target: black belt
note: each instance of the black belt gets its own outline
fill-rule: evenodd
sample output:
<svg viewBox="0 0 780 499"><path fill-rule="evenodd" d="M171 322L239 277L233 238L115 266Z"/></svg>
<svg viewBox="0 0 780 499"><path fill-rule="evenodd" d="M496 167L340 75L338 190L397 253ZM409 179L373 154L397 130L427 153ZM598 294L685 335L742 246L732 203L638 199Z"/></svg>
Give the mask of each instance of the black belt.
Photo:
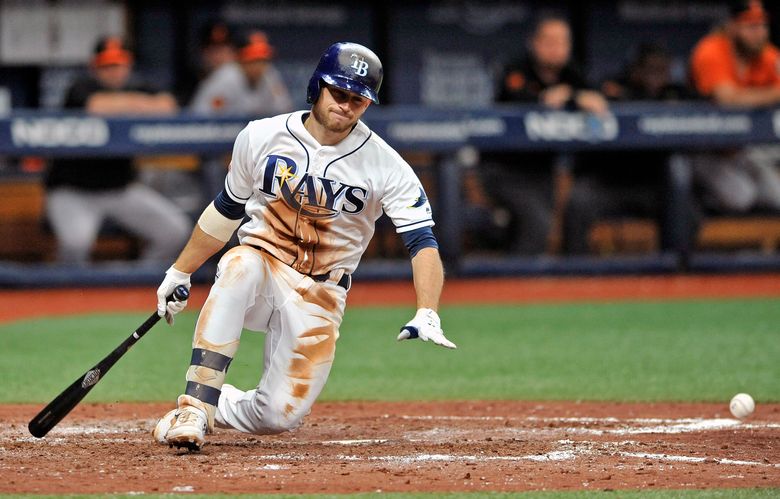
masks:
<svg viewBox="0 0 780 499"><path fill-rule="evenodd" d="M349 292L351 285L351 275L344 273L336 284ZM310 275L308 276L317 282L327 282L330 278L330 274L321 274L319 275ZM252 245L248 245L260 251L264 252L278 260L274 255L264 248L260 246Z"/></svg>
<svg viewBox="0 0 780 499"><path fill-rule="evenodd" d="M344 273L336 284L346 290L348 290L351 286L351 275ZM327 282L330 278L330 274L321 274L319 275L309 275L313 280L317 282Z"/></svg>

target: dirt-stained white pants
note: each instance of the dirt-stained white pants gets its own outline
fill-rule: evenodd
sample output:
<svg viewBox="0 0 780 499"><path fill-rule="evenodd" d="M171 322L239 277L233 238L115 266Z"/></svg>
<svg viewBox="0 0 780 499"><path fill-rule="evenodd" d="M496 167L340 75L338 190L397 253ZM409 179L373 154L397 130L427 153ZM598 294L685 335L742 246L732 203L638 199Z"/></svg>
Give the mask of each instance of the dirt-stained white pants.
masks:
<svg viewBox="0 0 780 499"><path fill-rule="evenodd" d="M266 333L263 374L256 388L245 391L221 385L221 380L197 380L222 389L214 418L216 426L257 434L279 433L297 427L306 415L323 388L328 377L335 354L335 346L344 312L347 291L331 282L317 282L284 264L265 252L243 245L229 250L219 262L216 281L200 314L194 335L193 348L215 351L232 358L238 346L242 328Z"/></svg>

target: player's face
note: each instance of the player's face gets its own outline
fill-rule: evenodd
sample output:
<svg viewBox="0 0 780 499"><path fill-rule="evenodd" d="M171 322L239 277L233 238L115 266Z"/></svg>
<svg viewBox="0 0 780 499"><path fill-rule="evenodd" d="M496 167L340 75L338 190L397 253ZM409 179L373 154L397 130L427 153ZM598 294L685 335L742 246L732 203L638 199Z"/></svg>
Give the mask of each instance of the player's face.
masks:
<svg viewBox="0 0 780 499"><path fill-rule="evenodd" d="M325 84L313 109L314 118L328 131L336 133L344 133L351 129L364 113L370 104L370 100L358 94Z"/></svg>
<svg viewBox="0 0 780 499"><path fill-rule="evenodd" d="M551 68L562 68L568 63L571 52L571 33L568 25L560 20L550 20L540 25L532 41L532 50L537 63L543 66Z"/></svg>
<svg viewBox="0 0 780 499"><path fill-rule="evenodd" d="M745 22L741 23L735 23L735 42L738 50L745 55L749 57L755 57L759 55L769 41L769 28L766 23L756 22Z"/></svg>
<svg viewBox="0 0 780 499"><path fill-rule="evenodd" d="M120 89L126 84L130 76L131 70L131 66L128 64L110 64L112 65L99 66L94 69L96 78L106 87L112 89Z"/></svg>

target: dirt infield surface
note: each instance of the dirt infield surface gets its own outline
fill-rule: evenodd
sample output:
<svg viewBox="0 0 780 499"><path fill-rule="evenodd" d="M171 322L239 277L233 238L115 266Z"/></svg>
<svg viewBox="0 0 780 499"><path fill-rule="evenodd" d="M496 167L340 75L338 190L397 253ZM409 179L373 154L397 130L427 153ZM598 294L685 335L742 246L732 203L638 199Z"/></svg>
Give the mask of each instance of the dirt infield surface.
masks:
<svg viewBox="0 0 780 499"><path fill-rule="evenodd" d="M170 407L158 404L83 405L41 441L26 432L26 422L39 410L38 406L0 406L0 418L5 423L0 434L0 493L160 493L183 492L210 493L340 493L381 491L513 491L549 489L613 490L651 488L780 487L780 405L760 405L751 418L743 423L731 418L723 404L624 404L541 402L417 402L411 403L318 403L300 429L278 436L255 436L219 429L200 453L181 452L152 442L150 432L157 418Z"/></svg>

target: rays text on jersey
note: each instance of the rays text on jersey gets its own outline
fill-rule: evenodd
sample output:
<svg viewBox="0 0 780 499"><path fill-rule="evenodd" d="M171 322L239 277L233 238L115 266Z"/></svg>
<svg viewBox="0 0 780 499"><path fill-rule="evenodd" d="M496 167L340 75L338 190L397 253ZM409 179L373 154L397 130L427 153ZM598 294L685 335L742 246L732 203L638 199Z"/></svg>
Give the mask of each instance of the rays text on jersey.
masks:
<svg viewBox="0 0 780 499"><path fill-rule="evenodd" d="M367 189L342 183L328 178L315 176L305 173L297 175L298 168L296 163L290 158L277 155L268 155L264 166L265 170L261 179L259 190L266 195L276 198L281 197L287 205L304 216L312 218L329 218L334 217L341 213L353 214L360 213L364 208L368 193Z"/></svg>

